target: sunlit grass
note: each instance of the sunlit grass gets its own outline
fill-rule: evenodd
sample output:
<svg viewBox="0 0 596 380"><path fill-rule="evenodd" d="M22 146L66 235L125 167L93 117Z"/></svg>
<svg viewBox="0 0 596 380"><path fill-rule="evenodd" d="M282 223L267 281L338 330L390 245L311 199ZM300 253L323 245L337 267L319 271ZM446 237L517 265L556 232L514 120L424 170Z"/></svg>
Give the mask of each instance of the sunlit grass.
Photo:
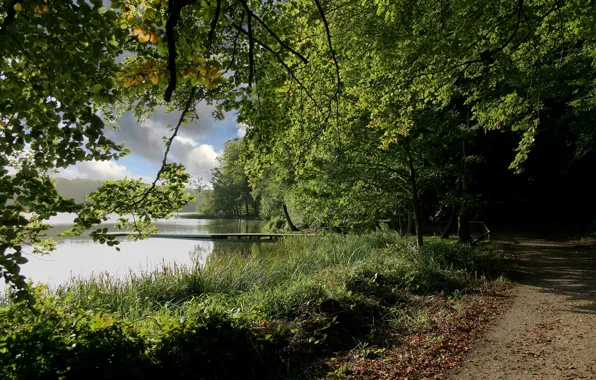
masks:
<svg viewBox="0 0 596 380"><path fill-rule="evenodd" d="M230 251L211 255L203 265L181 266L164 264L157 271L129 272L125 277L116 277L105 273L86 278L75 278L55 291L62 298L85 309L113 312L123 317L135 319L166 310L170 313L179 313L181 308L185 310L199 302L224 305L230 313L261 313L272 316L288 313L313 297L350 298L358 286L376 288L381 284L388 289L398 288L402 291L423 292L441 288L457 287L464 280L457 268L475 269L479 254L471 248L429 238L426 247L420 251L410 239L401 239L396 233L378 232L361 236L332 234L326 236L289 238L254 249L251 253Z"/></svg>

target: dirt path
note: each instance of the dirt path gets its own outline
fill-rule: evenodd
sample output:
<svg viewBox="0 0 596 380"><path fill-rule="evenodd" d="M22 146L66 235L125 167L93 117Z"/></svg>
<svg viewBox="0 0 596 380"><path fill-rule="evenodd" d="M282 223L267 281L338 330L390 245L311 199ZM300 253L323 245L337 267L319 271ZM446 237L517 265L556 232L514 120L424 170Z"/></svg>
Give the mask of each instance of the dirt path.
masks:
<svg viewBox="0 0 596 380"><path fill-rule="evenodd" d="M519 284L516 288L511 306L508 310L485 335L485 342L474 347L459 368L453 372L451 378L456 379L596 379L596 248L565 246L544 241L518 241L512 248L513 253L519 255L519 264L512 276Z"/></svg>

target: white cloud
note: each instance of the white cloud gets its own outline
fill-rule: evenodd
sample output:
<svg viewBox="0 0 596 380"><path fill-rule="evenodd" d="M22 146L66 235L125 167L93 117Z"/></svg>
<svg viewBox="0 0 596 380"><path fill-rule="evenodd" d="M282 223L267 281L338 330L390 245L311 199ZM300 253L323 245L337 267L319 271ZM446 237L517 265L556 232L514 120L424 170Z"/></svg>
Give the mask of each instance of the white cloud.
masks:
<svg viewBox="0 0 596 380"><path fill-rule="evenodd" d="M237 129L237 134L239 138L243 138L246 134L246 131L247 125L243 123L242 123L237 124L238 131Z"/></svg>
<svg viewBox="0 0 596 380"><path fill-rule="evenodd" d="M218 167L220 163L216 160L219 156L212 145L202 144L191 151L183 162L186 163L188 172L194 176L206 180L210 178L211 174L211 169Z"/></svg>
<svg viewBox="0 0 596 380"><path fill-rule="evenodd" d="M91 178L106 180L117 180L133 176L126 167L111 161L87 161L83 162L80 162L77 166L78 171Z"/></svg>
<svg viewBox="0 0 596 380"><path fill-rule="evenodd" d="M160 168L165 150L164 138L172 135L167 125L176 125L180 116L180 111L166 112L164 107L158 107L154 114L148 119L139 123L131 111L126 113L119 120L119 129L107 128L104 131L106 137L130 150L135 161L134 168L142 168L144 174L148 173L152 168ZM184 165L189 173L194 177L202 178L203 182L209 181L212 169L219 166L217 159L221 153L216 151L215 147L208 143L211 137L216 144L221 144L222 136L224 139L237 137L228 123L224 129L230 136L223 136L219 133L213 137L215 120L212 113L216 108L201 102L196 109L199 119L187 125L182 125L172 144L168 158L168 162L178 162ZM54 176L67 178L83 178L103 180L117 180L125 178L141 178L145 181L153 181L153 178L137 176L124 165L115 161L84 161L64 169L59 170ZM238 124L236 134L240 137L244 136L246 128L245 124ZM235 118L234 113L228 113L225 117L230 119ZM15 168L8 167L9 172L14 174Z"/></svg>
<svg viewBox="0 0 596 380"><path fill-rule="evenodd" d="M193 146L195 146L197 145L195 141L193 139L186 137L176 136L174 140L181 143Z"/></svg>
<svg viewBox="0 0 596 380"><path fill-rule="evenodd" d="M61 177L70 179L75 178L84 178L102 180L120 180L126 178L136 179L137 178L142 178L146 181L147 179L142 177L136 176L132 173L124 166L112 161L99 161L94 160L90 161L86 161L80 162L73 166L58 172L58 176Z"/></svg>
<svg viewBox="0 0 596 380"><path fill-rule="evenodd" d="M169 137L171 133L167 126L176 124L180 115L177 111L167 113L164 108L159 108L149 119L139 123L132 113L125 113L119 121L120 129L116 130L106 130L107 137L131 150L133 155L147 160L157 166L161 165L165 149L164 136ZM216 159L218 155L213 146L200 142L210 138L215 120L211 114L215 108L201 102L197 107L199 118L196 122L181 126L177 136L173 141L167 162L179 162L186 166L189 173L194 176L209 180L211 175L210 171L219 165Z"/></svg>

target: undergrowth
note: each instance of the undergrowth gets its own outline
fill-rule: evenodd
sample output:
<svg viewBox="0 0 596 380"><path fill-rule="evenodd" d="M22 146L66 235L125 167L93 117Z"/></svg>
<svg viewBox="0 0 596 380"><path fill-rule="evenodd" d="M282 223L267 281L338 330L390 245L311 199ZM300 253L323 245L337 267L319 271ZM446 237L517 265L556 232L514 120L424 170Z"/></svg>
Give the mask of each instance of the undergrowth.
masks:
<svg viewBox="0 0 596 380"><path fill-rule="evenodd" d="M487 269L494 268L497 253L429 238L425 248L417 249L411 240L398 238L393 232L378 232L365 235L335 235L287 238L247 255L233 252L212 255L203 266L186 267L166 266L154 272L132 273L123 279L104 274L87 279L75 279L58 289L36 288L36 310L32 311L17 304L9 304L0 311L0 379L75 378L91 373L96 377L123 378L265 378L291 377L297 367L335 350L349 349L384 329L399 327L401 322L424 323L423 316L410 316L403 313L409 295L442 292L460 294L475 287L480 277L493 274Z"/></svg>

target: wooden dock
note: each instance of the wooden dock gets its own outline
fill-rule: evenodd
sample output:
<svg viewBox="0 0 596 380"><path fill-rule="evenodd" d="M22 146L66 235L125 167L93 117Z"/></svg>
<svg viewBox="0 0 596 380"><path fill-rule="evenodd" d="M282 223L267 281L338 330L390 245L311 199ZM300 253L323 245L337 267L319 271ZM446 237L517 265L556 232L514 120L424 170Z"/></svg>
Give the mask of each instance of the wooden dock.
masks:
<svg viewBox="0 0 596 380"><path fill-rule="evenodd" d="M275 240L282 237L299 236L314 236L314 234L294 234L272 233L202 233L198 234L176 233L156 233L149 236L153 238L180 239L191 240ZM109 236L122 237L127 237L132 234L128 232L114 232L106 234Z"/></svg>

